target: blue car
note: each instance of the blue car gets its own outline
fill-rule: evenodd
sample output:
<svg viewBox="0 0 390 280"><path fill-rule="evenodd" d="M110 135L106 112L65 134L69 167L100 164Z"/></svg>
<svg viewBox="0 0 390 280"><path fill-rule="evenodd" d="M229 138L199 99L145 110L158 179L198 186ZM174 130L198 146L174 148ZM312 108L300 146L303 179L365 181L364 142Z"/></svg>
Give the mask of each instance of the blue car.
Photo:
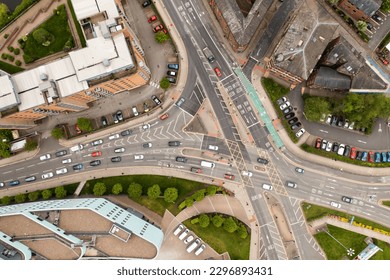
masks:
<svg viewBox="0 0 390 280"><path fill-rule="evenodd" d="M387 152L387 162L390 162L390 152Z"/></svg>
<svg viewBox="0 0 390 280"><path fill-rule="evenodd" d="M388 161L387 157L387 153L386 152L382 152L381 154L382 158L382 162L387 162Z"/></svg>
<svg viewBox="0 0 390 280"><path fill-rule="evenodd" d="M375 163L380 163L381 161L381 154L379 152L375 152Z"/></svg>
<svg viewBox="0 0 390 280"><path fill-rule="evenodd" d="M20 181L18 180L15 180L11 181L7 184L10 186L15 186L20 184Z"/></svg>
<svg viewBox="0 0 390 280"><path fill-rule="evenodd" d="M365 151L361 153L363 154L362 155L361 160L365 162L366 162L368 157L368 153L369 152Z"/></svg>

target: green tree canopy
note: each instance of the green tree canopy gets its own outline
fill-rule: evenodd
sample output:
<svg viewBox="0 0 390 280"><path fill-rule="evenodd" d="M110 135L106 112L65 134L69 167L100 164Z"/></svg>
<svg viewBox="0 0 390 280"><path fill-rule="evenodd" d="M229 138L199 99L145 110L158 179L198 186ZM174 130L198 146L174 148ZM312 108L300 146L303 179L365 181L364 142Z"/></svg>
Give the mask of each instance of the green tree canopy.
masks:
<svg viewBox="0 0 390 280"><path fill-rule="evenodd" d="M78 118L77 120L77 124L80 130L88 132L91 132L93 129L92 123L90 119L84 118Z"/></svg>
<svg viewBox="0 0 390 280"><path fill-rule="evenodd" d="M8 141L9 142L13 140L13 138L12 131L8 129L0 129L0 140L2 141L4 139Z"/></svg>
<svg viewBox="0 0 390 280"><path fill-rule="evenodd" d="M40 193L39 191L36 191L28 193L28 197L29 201L33 202L34 201L38 200Z"/></svg>
<svg viewBox="0 0 390 280"><path fill-rule="evenodd" d="M50 199L52 196L52 191L50 189L46 189L42 191L41 194L43 199L46 200Z"/></svg>
<svg viewBox="0 0 390 280"><path fill-rule="evenodd" d="M103 196L105 193L107 189L104 183L102 182L98 182L94 185L93 190L93 192L95 196Z"/></svg>
<svg viewBox="0 0 390 280"><path fill-rule="evenodd" d="M237 233L240 238L245 239L248 235L248 233L246 227L244 225L240 225L237 230Z"/></svg>
<svg viewBox="0 0 390 280"><path fill-rule="evenodd" d="M160 186L158 184L154 184L154 185L148 188L147 193L148 197L152 199L154 199L158 198L161 194Z"/></svg>
<svg viewBox="0 0 390 280"><path fill-rule="evenodd" d="M381 10L385 12L390 12L390 0L384 0L382 1Z"/></svg>
<svg viewBox="0 0 390 280"><path fill-rule="evenodd" d="M178 196L178 190L175 188L166 188L164 192L164 200L169 203L173 203L177 200Z"/></svg>
<svg viewBox="0 0 390 280"><path fill-rule="evenodd" d="M321 97L313 96L309 96L311 97L306 97L304 100L304 110L306 118L311 121L318 121L320 120L322 115L326 115L330 113L331 104L325 98Z"/></svg>
<svg viewBox="0 0 390 280"><path fill-rule="evenodd" d="M65 133L64 133L63 129L59 127L55 127L51 132L52 137L58 140L62 138L64 138Z"/></svg>
<svg viewBox="0 0 390 280"><path fill-rule="evenodd" d="M221 215L217 214L213 216L211 220L211 221L215 227L219 228L220 227L221 227L224 221L224 219Z"/></svg>
<svg viewBox="0 0 390 280"><path fill-rule="evenodd" d="M42 28L38 28L34 31L33 31L32 35L34 39L35 40L40 44L44 46L48 46L52 43L53 43L55 39L54 35L49 32L45 29L41 27Z"/></svg>
<svg viewBox="0 0 390 280"><path fill-rule="evenodd" d="M359 31L364 32L367 30L367 23L365 21L359 20L361 21L357 21L357 27Z"/></svg>
<svg viewBox="0 0 390 280"><path fill-rule="evenodd" d="M58 200L59 199L63 198L67 196L67 192L63 186L58 186L57 188L56 186L54 193L55 191L55 196Z"/></svg>
<svg viewBox="0 0 390 280"><path fill-rule="evenodd" d="M9 205L11 202L11 198L9 196L5 196L1 198L1 204L5 205Z"/></svg>
<svg viewBox="0 0 390 280"><path fill-rule="evenodd" d="M168 79L165 77L161 79L160 83L160 87L164 90L168 89L170 87L170 83Z"/></svg>
<svg viewBox="0 0 390 280"><path fill-rule="evenodd" d="M211 185L207 187L206 192L207 190L207 195L210 195L211 196L216 194L218 188L215 186Z"/></svg>
<svg viewBox="0 0 390 280"><path fill-rule="evenodd" d="M116 183L112 188L112 193L116 195L120 194L121 192L122 194L123 189L122 185L120 183Z"/></svg>
<svg viewBox="0 0 390 280"><path fill-rule="evenodd" d="M223 227L227 232L231 233L235 232L238 228L238 227L236 223L232 217L231 217L224 219Z"/></svg>
<svg viewBox="0 0 390 280"><path fill-rule="evenodd" d="M205 191L201 189L202 190L199 190L192 195L192 198L197 201L200 201L204 199L205 195Z"/></svg>
<svg viewBox="0 0 390 280"><path fill-rule="evenodd" d="M155 34L155 39L157 43L161 44L165 42L169 39L169 35L164 33L165 32L160 31Z"/></svg>
<svg viewBox="0 0 390 280"><path fill-rule="evenodd" d="M199 217L199 225L203 228L207 228L209 226L210 222L210 217L209 219L208 215L205 214L201 214Z"/></svg>
<svg viewBox="0 0 390 280"><path fill-rule="evenodd" d="M10 148L10 144L8 142L4 142L0 141L0 157L7 158L11 156Z"/></svg>
<svg viewBox="0 0 390 280"><path fill-rule="evenodd" d="M328 0L328 2L332 5L337 5L339 1L340 0Z"/></svg>
<svg viewBox="0 0 390 280"><path fill-rule="evenodd" d="M38 146L38 142L35 140L30 138L26 140L26 145L25 143L24 149L27 151L31 151L35 150Z"/></svg>
<svg viewBox="0 0 390 280"><path fill-rule="evenodd" d="M191 207L194 203L194 199L191 197L187 197L185 200L186 207Z"/></svg>
<svg viewBox="0 0 390 280"><path fill-rule="evenodd" d="M24 203L26 200L26 195L24 194L17 194L15 197L15 202L18 203Z"/></svg>
<svg viewBox="0 0 390 280"><path fill-rule="evenodd" d="M140 198L142 194L143 190L142 186L140 184L133 182L129 185L128 192L129 199L130 198L136 200Z"/></svg>

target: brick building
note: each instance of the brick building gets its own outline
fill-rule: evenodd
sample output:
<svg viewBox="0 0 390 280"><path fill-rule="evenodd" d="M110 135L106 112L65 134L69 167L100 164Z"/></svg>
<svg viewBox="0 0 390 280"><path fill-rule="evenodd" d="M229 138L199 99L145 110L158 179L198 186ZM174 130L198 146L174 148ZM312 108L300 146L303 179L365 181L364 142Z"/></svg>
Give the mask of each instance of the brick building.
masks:
<svg viewBox="0 0 390 280"><path fill-rule="evenodd" d="M341 9L353 19L356 21L361 21L359 20L366 21L366 22L371 20L371 16L375 14L376 11L378 11L381 5L377 2L374 0L340 0L338 3L338 7Z"/></svg>

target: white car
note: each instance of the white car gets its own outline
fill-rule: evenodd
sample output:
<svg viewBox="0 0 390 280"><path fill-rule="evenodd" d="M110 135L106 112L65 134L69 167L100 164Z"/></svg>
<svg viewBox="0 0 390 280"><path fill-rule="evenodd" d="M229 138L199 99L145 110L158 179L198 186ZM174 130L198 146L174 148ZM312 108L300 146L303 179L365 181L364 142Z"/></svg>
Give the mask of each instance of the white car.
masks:
<svg viewBox="0 0 390 280"><path fill-rule="evenodd" d="M331 118L333 117L329 114L330 115L327 115L326 119L325 123L326 121L326 124L330 124L331 122Z"/></svg>
<svg viewBox="0 0 390 280"><path fill-rule="evenodd" d="M210 145L209 144L208 149L211 150L217 151L218 150L218 146L214 145Z"/></svg>
<svg viewBox="0 0 390 280"><path fill-rule="evenodd" d="M145 124L140 128L143 128L141 129L145 131L149 129L150 129L151 125L149 124Z"/></svg>
<svg viewBox="0 0 390 280"><path fill-rule="evenodd" d="M136 160L140 160L144 159L144 156L142 155L134 155L134 159Z"/></svg>
<svg viewBox="0 0 390 280"><path fill-rule="evenodd" d="M244 176L252 177L253 175L253 173L249 171L243 171L242 174Z"/></svg>
<svg viewBox="0 0 390 280"><path fill-rule="evenodd" d="M195 251L195 255L197 256L203 252L206 246L207 245L203 244Z"/></svg>
<svg viewBox="0 0 390 280"><path fill-rule="evenodd" d="M194 239L193 235L189 235L184 241L184 244L187 244L194 240Z"/></svg>
<svg viewBox="0 0 390 280"><path fill-rule="evenodd" d="M328 152L332 150L331 149L333 145L333 143L329 141L328 142L325 150Z"/></svg>
<svg viewBox="0 0 390 280"><path fill-rule="evenodd" d="M51 155L50 154L47 154L40 156L40 160L43 161L47 160L51 158Z"/></svg>
<svg viewBox="0 0 390 280"><path fill-rule="evenodd" d="M303 128L301 129L296 133L296 137L298 138L302 136L305 132L305 129Z"/></svg>
<svg viewBox="0 0 390 280"><path fill-rule="evenodd" d="M59 175L60 174L64 174L68 172L68 169L66 168L62 168L57 170L56 169L56 174Z"/></svg>
<svg viewBox="0 0 390 280"><path fill-rule="evenodd" d="M333 201L331 201L330 205L333 207L337 208L341 208L341 204Z"/></svg>
<svg viewBox="0 0 390 280"><path fill-rule="evenodd" d="M281 105L280 106L280 110L282 110L282 111L291 105L289 101L286 102Z"/></svg>
<svg viewBox="0 0 390 280"><path fill-rule="evenodd" d="M113 134L115 135L110 135L108 139L111 140L117 139L121 136L118 134Z"/></svg>
<svg viewBox="0 0 390 280"><path fill-rule="evenodd" d="M73 159L70 158L62 160L62 164L67 164L72 162L72 160Z"/></svg>
<svg viewBox="0 0 390 280"><path fill-rule="evenodd" d="M339 147L338 152L337 150L338 155L343 156L345 149L345 144L340 144Z"/></svg>
<svg viewBox="0 0 390 280"><path fill-rule="evenodd" d="M96 140L91 143L93 147L94 146L95 146L103 144L103 140L101 139L97 139L99 140Z"/></svg>
<svg viewBox="0 0 390 280"><path fill-rule="evenodd" d="M51 172L47 173L42 175L42 179L46 179L51 178L55 175Z"/></svg>
<svg viewBox="0 0 390 280"><path fill-rule="evenodd" d="M116 153L121 153L125 152L125 148L123 147L119 148L117 148L113 151Z"/></svg>
<svg viewBox="0 0 390 280"><path fill-rule="evenodd" d="M355 122L351 122L348 127L348 129L353 130L354 128L354 126Z"/></svg>

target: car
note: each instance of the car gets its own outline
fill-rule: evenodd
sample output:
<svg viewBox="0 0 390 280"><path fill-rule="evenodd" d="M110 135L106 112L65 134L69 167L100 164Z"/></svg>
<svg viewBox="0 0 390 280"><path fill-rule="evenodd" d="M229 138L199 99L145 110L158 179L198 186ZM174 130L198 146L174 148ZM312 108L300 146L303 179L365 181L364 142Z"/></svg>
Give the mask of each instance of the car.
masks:
<svg viewBox="0 0 390 280"><path fill-rule="evenodd" d="M356 147L352 147L351 149L350 156L351 159L355 159L357 155L357 148Z"/></svg>
<svg viewBox="0 0 390 280"><path fill-rule="evenodd" d="M338 155L343 156L345 149L345 144L340 144L337 152Z"/></svg>
<svg viewBox="0 0 390 280"><path fill-rule="evenodd" d="M328 114L330 115L327 115L325 123L330 125L331 124L332 116L333 115Z"/></svg>
<svg viewBox="0 0 390 280"><path fill-rule="evenodd" d="M99 160L94 160L90 162L90 166L97 166L101 165L101 161Z"/></svg>
<svg viewBox="0 0 390 280"><path fill-rule="evenodd" d="M169 69L178 70L179 68L179 64L168 64L167 67Z"/></svg>
<svg viewBox="0 0 390 280"><path fill-rule="evenodd" d="M305 130L306 129L302 128L296 133L296 137L298 138L302 136L305 132Z"/></svg>
<svg viewBox="0 0 390 280"><path fill-rule="evenodd" d="M0 188L4 187L5 186L4 182L0 182Z"/></svg>
<svg viewBox="0 0 390 280"><path fill-rule="evenodd" d="M349 120L347 119L345 119L344 126L344 128L348 128L349 124Z"/></svg>
<svg viewBox="0 0 390 280"><path fill-rule="evenodd" d="M197 167L191 167L191 172L198 173L202 173L202 169Z"/></svg>
<svg viewBox="0 0 390 280"><path fill-rule="evenodd" d="M352 198L346 196L342 196L342 201L349 203L352 203Z"/></svg>
<svg viewBox="0 0 390 280"><path fill-rule="evenodd" d="M286 186L292 188L297 188L297 183L290 181L286 181Z"/></svg>
<svg viewBox="0 0 390 280"><path fill-rule="evenodd" d="M135 117L139 115L138 111L136 106L133 106L132 109L133 114Z"/></svg>
<svg viewBox="0 0 390 280"><path fill-rule="evenodd" d="M157 20L157 17L154 15L153 15L148 19L148 23L149 23L153 22Z"/></svg>
<svg viewBox="0 0 390 280"><path fill-rule="evenodd" d="M166 77L169 82L175 84L176 82L176 78L172 77L168 77L170 76Z"/></svg>
<svg viewBox="0 0 390 280"><path fill-rule="evenodd" d="M154 94L151 98L155 103L158 107L161 103L160 99L155 95Z"/></svg>
<svg viewBox="0 0 390 280"><path fill-rule="evenodd" d="M283 114L287 114L293 111L293 107L291 106L288 107L283 110L282 109Z"/></svg>
<svg viewBox="0 0 390 280"><path fill-rule="evenodd" d="M145 143L141 146L143 146L143 148L151 148L152 147L152 143L148 142L149 143Z"/></svg>
<svg viewBox="0 0 390 280"><path fill-rule="evenodd" d="M168 146L172 146L170 147L176 146L180 146L181 144L181 142L179 141L169 141L168 144Z"/></svg>
<svg viewBox="0 0 390 280"><path fill-rule="evenodd" d="M101 119L101 123L103 127L107 126L108 124L107 118L104 116L102 116Z"/></svg>
<svg viewBox="0 0 390 280"><path fill-rule="evenodd" d="M354 128L355 122L351 122L348 127L348 129L353 130Z"/></svg>
<svg viewBox="0 0 390 280"><path fill-rule="evenodd" d="M31 182L36 180L36 177L34 176L30 176L25 178L25 182ZM4 187L4 184L3 185Z"/></svg>
<svg viewBox="0 0 390 280"><path fill-rule="evenodd" d="M381 161L381 153L379 152L375 152L375 163L380 163Z"/></svg>
<svg viewBox="0 0 390 280"><path fill-rule="evenodd" d="M143 103L144 111L145 113L149 111L149 107L147 103L145 102Z"/></svg>
<svg viewBox="0 0 390 280"><path fill-rule="evenodd" d="M304 173L304 169L300 167L296 167L295 170L297 172L303 174Z"/></svg>
<svg viewBox="0 0 390 280"><path fill-rule="evenodd" d="M76 123L74 127L75 127L75 130L77 134L81 134L82 132L77 123Z"/></svg>
<svg viewBox="0 0 390 280"><path fill-rule="evenodd" d="M280 106L281 105L287 101L287 98L284 96L282 97L277 100L277 104Z"/></svg>
<svg viewBox="0 0 390 280"><path fill-rule="evenodd" d="M8 185L11 186L15 186L20 184L20 181L18 180L13 180L9 182Z"/></svg>
<svg viewBox="0 0 390 280"><path fill-rule="evenodd" d="M388 158L387 160L387 153L386 152L382 152L381 155L381 162L387 162Z"/></svg>
<svg viewBox="0 0 390 280"><path fill-rule="evenodd" d="M201 254L204 250L206 246L207 245L203 244L197 249L196 250L194 254L197 256Z"/></svg>
<svg viewBox="0 0 390 280"><path fill-rule="evenodd" d="M149 0L147 0L142 3L142 7L145 8L149 6L150 4L151 6L151 1Z"/></svg>
<svg viewBox="0 0 390 280"><path fill-rule="evenodd" d="M187 158L181 156L177 156L176 159L177 163L178 162L186 163L187 162Z"/></svg>
<svg viewBox="0 0 390 280"><path fill-rule="evenodd" d="M356 156L356 160L361 160L362 158L362 156L363 152L361 151L357 151Z"/></svg>
<svg viewBox="0 0 390 280"><path fill-rule="evenodd" d="M280 110L284 110L285 109L291 105L289 101L287 101L281 105L280 105L279 109L280 107Z"/></svg>
<svg viewBox="0 0 390 280"><path fill-rule="evenodd" d="M134 159L136 160L140 160L144 159L144 155L134 155Z"/></svg>
<svg viewBox="0 0 390 280"><path fill-rule="evenodd" d="M118 121L123 121L123 114L121 110L118 110L116 113L116 114Z"/></svg>
<svg viewBox="0 0 390 280"><path fill-rule="evenodd" d="M209 150L218 151L219 147L215 145L208 145L208 148Z"/></svg>
<svg viewBox="0 0 390 280"><path fill-rule="evenodd" d="M253 176L253 173L249 171L242 171L242 175L244 176L251 177Z"/></svg>
<svg viewBox="0 0 390 280"><path fill-rule="evenodd" d="M112 115L114 122L114 123L118 123L119 121L117 117L116 113L112 114Z"/></svg>
<svg viewBox="0 0 390 280"><path fill-rule="evenodd" d="M373 162L377 159L375 157L376 155L374 154L377 154L371 151L369 151L368 154L368 162L375 163ZM379 161L377 162L380 162L380 152L379 155Z"/></svg>
<svg viewBox="0 0 390 280"><path fill-rule="evenodd" d="M361 160L365 162L366 160L367 162L368 156L368 152L367 151L363 151L362 153Z"/></svg>
<svg viewBox="0 0 390 280"><path fill-rule="evenodd" d="M78 170L82 170L84 168L83 164L76 164L78 165L74 165L72 166L73 170L76 170L74 171Z"/></svg>
<svg viewBox="0 0 390 280"><path fill-rule="evenodd" d="M351 149L352 148L348 145L346 145L345 148L343 155L343 156L347 157L350 157Z"/></svg>
<svg viewBox="0 0 390 280"><path fill-rule="evenodd" d="M292 130L294 130L300 127L301 125L301 123L299 122L295 123L294 124L290 126Z"/></svg>
<svg viewBox="0 0 390 280"><path fill-rule="evenodd" d="M177 76L177 72L175 71L169 70L171 71L167 71L167 75L169 76L176 77Z"/></svg>
<svg viewBox="0 0 390 280"><path fill-rule="evenodd" d="M107 138L110 140L118 139L120 136L119 134L113 134L115 135L111 135Z"/></svg>
<svg viewBox="0 0 390 280"><path fill-rule="evenodd" d="M268 190L272 190L273 189L272 185L271 185L264 183L263 182L262 188Z"/></svg>
<svg viewBox="0 0 390 280"><path fill-rule="evenodd" d="M183 240L188 234L189 233L189 229L185 229L179 236L179 240Z"/></svg>
<svg viewBox="0 0 390 280"><path fill-rule="evenodd" d="M121 161L121 157L119 156L115 156L117 157L112 157L111 160L111 162L115 163L116 162L120 162Z"/></svg>
<svg viewBox="0 0 390 280"><path fill-rule="evenodd" d="M56 174L59 175L60 174L64 174L68 172L68 169L66 168L62 168L57 170L56 169Z"/></svg>
<svg viewBox="0 0 390 280"><path fill-rule="evenodd" d="M184 225L180 224L175 230L173 233L176 237L184 228Z"/></svg>
<svg viewBox="0 0 390 280"><path fill-rule="evenodd" d="M377 22L381 22L382 20L382 18L376 14L372 15L372 18Z"/></svg>
<svg viewBox="0 0 390 280"><path fill-rule="evenodd" d="M156 32L161 30L165 28L164 27L162 24L160 24L158 25L153 28L153 32L156 33Z"/></svg>
<svg viewBox="0 0 390 280"><path fill-rule="evenodd" d="M50 154L47 154L40 156L40 160L43 161L49 160L51 157L51 155Z"/></svg>
<svg viewBox="0 0 390 280"><path fill-rule="evenodd" d="M329 141L328 142L325 150L328 152L330 152L332 149L333 143Z"/></svg>
<svg viewBox="0 0 390 280"><path fill-rule="evenodd" d="M293 124L297 122L299 120L297 119L299 118L295 117L293 118L289 120L288 119L288 124L292 125Z"/></svg>
<svg viewBox="0 0 390 280"><path fill-rule="evenodd" d="M321 143L321 148L322 150L326 150L328 142L326 139L323 139Z"/></svg>
<svg viewBox="0 0 390 280"><path fill-rule="evenodd" d="M373 25L371 23L367 23L367 29L371 31L373 30Z"/></svg>
<svg viewBox="0 0 390 280"><path fill-rule="evenodd" d="M131 135L133 131L130 129L126 129L128 130L125 130L120 133L122 137L123 135L123 137L126 136Z"/></svg>
<svg viewBox="0 0 390 280"><path fill-rule="evenodd" d="M97 139L99 140L95 140L92 142L91 143L92 146L95 146L103 144L103 140L101 139Z"/></svg>
<svg viewBox="0 0 390 280"><path fill-rule="evenodd" d="M170 114L166 113L160 116L160 120L164 120L168 118L170 116L168 115Z"/></svg>
<svg viewBox="0 0 390 280"><path fill-rule="evenodd" d="M344 125L344 120L345 119L341 118L337 121L337 126L339 127L343 127Z"/></svg>
<svg viewBox="0 0 390 280"><path fill-rule="evenodd" d="M365 127L361 127L359 130L360 132L365 133L366 132L366 128Z"/></svg>
<svg viewBox="0 0 390 280"><path fill-rule="evenodd" d="M96 152L92 152L91 155L93 157L97 157L102 155L102 152L100 151L94 151Z"/></svg>
<svg viewBox="0 0 390 280"><path fill-rule="evenodd" d="M56 158L57 157L61 157L67 155L67 150L62 150L55 153Z"/></svg>
<svg viewBox="0 0 390 280"><path fill-rule="evenodd" d="M175 106L181 107L184 102L185 102L185 98L183 97L181 97L175 104L177 105Z"/></svg>
<svg viewBox="0 0 390 280"><path fill-rule="evenodd" d="M283 116L287 119L290 119L294 117L295 117L295 113L291 112L292 113L289 113Z"/></svg>
<svg viewBox="0 0 390 280"><path fill-rule="evenodd" d="M53 177L54 176L53 172L48 172L50 173L46 173L41 176L43 180L44 179L48 179Z"/></svg>
<svg viewBox="0 0 390 280"><path fill-rule="evenodd" d="M258 159L257 157L257 162L263 164L268 164L269 161L266 159L259 157Z"/></svg>
<svg viewBox="0 0 390 280"><path fill-rule="evenodd" d="M321 138L317 138L315 143L315 147L316 149L320 149L321 148L321 144L322 140Z"/></svg>
<svg viewBox="0 0 390 280"><path fill-rule="evenodd" d="M337 124L338 118L337 116L333 115L331 119L330 125L335 126Z"/></svg>
<svg viewBox="0 0 390 280"><path fill-rule="evenodd" d="M387 152L387 162L390 162L390 152Z"/></svg>
<svg viewBox="0 0 390 280"><path fill-rule="evenodd" d="M184 244L187 244L194 240L194 236L193 235L189 235L184 241Z"/></svg>
<svg viewBox="0 0 390 280"><path fill-rule="evenodd" d="M117 148L113 151L116 153L121 153L125 152L125 148L123 147L119 147L121 148Z"/></svg>
<svg viewBox="0 0 390 280"><path fill-rule="evenodd" d="M331 201L330 204L331 206L337 208L341 208L341 204L333 201Z"/></svg>
<svg viewBox="0 0 390 280"><path fill-rule="evenodd" d="M335 141L332 147L332 151L337 153L339 148L339 144L336 142Z"/></svg>
<svg viewBox="0 0 390 280"><path fill-rule="evenodd" d="M143 124L145 125L141 125L143 126L141 127L143 131L145 131L149 129L150 129L151 125L149 124Z"/></svg>
<svg viewBox="0 0 390 280"><path fill-rule="evenodd" d="M217 76L219 77L223 76L222 75L220 68L216 67L215 66L214 70Z"/></svg>
<svg viewBox="0 0 390 280"><path fill-rule="evenodd" d="M72 160L73 159L70 158L62 160L62 164L67 164L72 162Z"/></svg>
<svg viewBox="0 0 390 280"><path fill-rule="evenodd" d="M235 176L232 174L226 174L228 173L224 174L224 178L226 179L233 180L235 179Z"/></svg>

